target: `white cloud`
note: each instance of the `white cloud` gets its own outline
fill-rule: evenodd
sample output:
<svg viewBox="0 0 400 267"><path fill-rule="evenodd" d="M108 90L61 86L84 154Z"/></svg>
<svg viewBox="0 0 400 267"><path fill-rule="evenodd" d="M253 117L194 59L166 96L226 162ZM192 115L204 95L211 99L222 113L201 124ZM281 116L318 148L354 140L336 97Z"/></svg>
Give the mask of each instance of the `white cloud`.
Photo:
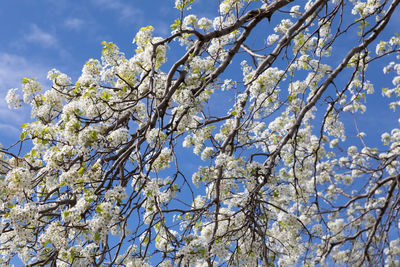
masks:
<svg viewBox="0 0 400 267"><path fill-rule="evenodd" d="M85 23L84 20L77 18L69 18L65 20L64 24L67 28L75 30L80 30L84 24Z"/></svg>
<svg viewBox="0 0 400 267"><path fill-rule="evenodd" d="M142 18L143 16L142 11L138 9L133 8L128 4L124 3L120 0L92 0L95 4L101 7L119 12L121 16L120 18L126 22L138 23L138 18Z"/></svg>
<svg viewBox="0 0 400 267"><path fill-rule="evenodd" d="M32 24L30 28L30 32L25 35L25 40L29 41L30 42L37 43L42 45L45 47L53 47L57 46L57 39L51 34L42 30L36 24Z"/></svg>
<svg viewBox="0 0 400 267"><path fill-rule="evenodd" d="M4 90L14 87L19 87L21 83L21 77L34 77L39 79L43 81L48 72L49 68L45 66L30 62L22 56L6 53L0 53L0 95L4 95Z"/></svg>
<svg viewBox="0 0 400 267"><path fill-rule="evenodd" d="M13 125L0 123L0 130L2 139L4 138L11 139L13 140L11 141L10 139L10 143L12 143L18 141L19 136L21 132L19 128L18 127ZM1 145L10 145L6 143L3 143L5 140L1 140ZM1 109L0 112L2 112Z"/></svg>

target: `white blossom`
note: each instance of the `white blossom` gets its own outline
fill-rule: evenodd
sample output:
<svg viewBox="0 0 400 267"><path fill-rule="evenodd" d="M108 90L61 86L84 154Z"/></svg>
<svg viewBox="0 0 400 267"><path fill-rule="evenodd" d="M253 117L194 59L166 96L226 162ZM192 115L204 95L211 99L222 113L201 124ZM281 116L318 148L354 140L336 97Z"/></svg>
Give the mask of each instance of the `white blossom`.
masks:
<svg viewBox="0 0 400 267"><path fill-rule="evenodd" d="M20 99L18 94L15 92L19 89L15 88L9 90L5 99L7 103L9 108L11 109L13 108L17 109L17 108L21 107Z"/></svg>

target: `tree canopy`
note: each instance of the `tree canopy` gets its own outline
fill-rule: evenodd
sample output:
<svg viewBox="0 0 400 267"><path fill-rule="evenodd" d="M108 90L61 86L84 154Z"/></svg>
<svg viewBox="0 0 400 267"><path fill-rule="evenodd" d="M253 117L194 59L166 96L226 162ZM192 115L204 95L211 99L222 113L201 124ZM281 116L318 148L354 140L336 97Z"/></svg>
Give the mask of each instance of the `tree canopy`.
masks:
<svg viewBox="0 0 400 267"><path fill-rule="evenodd" d="M1 148L0 181L0 263L11 264L19 257L25 264L60 266L250 266L337 265L400 266L400 130L394 120L388 130L368 122L367 108L379 110L388 119L400 104L400 37L393 30L400 0L225 0L221 0L213 18L196 16L195 0L175 0L176 18L171 19L171 34L166 37L153 37L153 26L142 27L134 38L135 52L128 58L113 42L103 42L101 59L89 59L83 67L81 76L75 80L55 69L47 74L53 85L46 89L34 78L23 78L21 89L11 89L5 97L11 109L30 104L33 121L22 124L20 140L14 146ZM357 123L365 115L364 123Z"/></svg>

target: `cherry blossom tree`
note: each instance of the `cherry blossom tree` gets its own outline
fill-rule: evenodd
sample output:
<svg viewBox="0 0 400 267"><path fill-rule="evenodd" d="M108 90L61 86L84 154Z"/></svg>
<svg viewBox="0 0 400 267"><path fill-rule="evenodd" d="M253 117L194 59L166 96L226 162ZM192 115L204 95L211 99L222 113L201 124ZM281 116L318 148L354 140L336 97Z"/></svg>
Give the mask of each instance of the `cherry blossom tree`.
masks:
<svg viewBox="0 0 400 267"><path fill-rule="evenodd" d="M11 109L30 104L33 121L23 124L20 140L10 148L1 148L0 181L0 206L1 224L0 247L2 264L11 264L18 256L25 264L59 266L288 266L299 265L400 266L400 130L393 121L391 129L380 132L378 140L367 139L368 134L381 131L378 127L357 124L357 120L379 99L391 98L389 105L378 107L391 115L400 103L400 37L391 31L400 0L263 0L221 0L213 18L195 16L195 0L175 0L177 15L171 26L171 34L166 37L154 37L152 26L142 27L134 38L135 52L129 58L113 43L104 41L101 59L88 59L77 81L54 69L47 74L53 85L45 90L34 78L23 78L21 90L11 89L6 98ZM390 83L387 88L371 80L377 77ZM189 166L188 160L198 165L194 171ZM21 154L21 146L29 147L29 152Z"/></svg>

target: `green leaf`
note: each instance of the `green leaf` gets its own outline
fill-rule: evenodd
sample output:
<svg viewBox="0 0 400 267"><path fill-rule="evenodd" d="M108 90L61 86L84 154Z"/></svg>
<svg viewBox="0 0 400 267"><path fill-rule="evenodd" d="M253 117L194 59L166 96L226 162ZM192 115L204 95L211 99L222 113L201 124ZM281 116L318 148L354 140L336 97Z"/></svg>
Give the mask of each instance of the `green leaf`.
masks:
<svg viewBox="0 0 400 267"><path fill-rule="evenodd" d="M21 79L22 83L24 84L28 83L32 80L35 80L33 78L29 78L25 77Z"/></svg>
<svg viewBox="0 0 400 267"><path fill-rule="evenodd" d="M50 244L50 240L46 240L43 245L44 248L49 242Z"/></svg>
<svg viewBox="0 0 400 267"><path fill-rule="evenodd" d="M108 100L112 97L111 96L108 92L103 92L102 96L100 97L104 100Z"/></svg>
<svg viewBox="0 0 400 267"><path fill-rule="evenodd" d="M90 131L89 136L92 141L96 141L98 136L98 132L94 131Z"/></svg>
<svg viewBox="0 0 400 267"><path fill-rule="evenodd" d="M27 132L22 132L20 135L20 137L21 141L25 139L28 134Z"/></svg>
<svg viewBox="0 0 400 267"><path fill-rule="evenodd" d="M100 241L101 237L99 233L96 233L95 236L95 241Z"/></svg>
<svg viewBox="0 0 400 267"><path fill-rule="evenodd" d="M177 19L173 22L175 23L170 25L171 29L177 29L181 24L181 23L180 19Z"/></svg>
<svg viewBox="0 0 400 267"><path fill-rule="evenodd" d="M99 214L103 211L101 207L100 208L100 203L96 208L96 212L100 213Z"/></svg>
<svg viewBox="0 0 400 267"><path fill-rule="evenodd" d="M78 171L78 174L83 175L85 170L82 166Z"/></svg>

